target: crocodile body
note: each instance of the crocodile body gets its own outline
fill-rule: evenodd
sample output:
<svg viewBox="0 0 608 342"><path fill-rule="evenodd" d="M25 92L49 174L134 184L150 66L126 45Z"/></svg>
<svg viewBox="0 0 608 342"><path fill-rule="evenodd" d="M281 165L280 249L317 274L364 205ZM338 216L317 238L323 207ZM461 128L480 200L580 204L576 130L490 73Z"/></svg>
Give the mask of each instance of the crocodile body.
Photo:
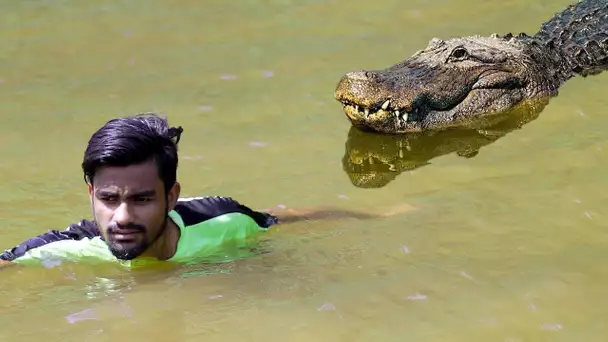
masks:
<svg viewBox="0 0 608 342"><path fill-rule="evenodd" d="M532 103L556 96L560 87L567 81L576 76L597 75L608 68L608 0L583 0L568 7L543 24L535 35L530 36L523 33L502 35L457 37L445 40L433 38L427 47L401 62L383 70L349 72L341 78L334 92L335 98L343 104L343 110L352 125L376 132L397 133L433 131L454 127L468 127L499 113L503 113L522 103Z"/></svg>

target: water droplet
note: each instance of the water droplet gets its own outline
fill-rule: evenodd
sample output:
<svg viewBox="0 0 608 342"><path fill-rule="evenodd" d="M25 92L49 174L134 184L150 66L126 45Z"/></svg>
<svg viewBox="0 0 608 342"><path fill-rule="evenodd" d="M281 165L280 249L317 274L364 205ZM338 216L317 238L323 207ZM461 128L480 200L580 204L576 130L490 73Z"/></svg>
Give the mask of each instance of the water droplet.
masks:
<svg viewBox="0 0 608 342"><path fill-rule="evenodd" d="M263 142L254 141L250 141L248 144L249 146L254 147L263 147L267 146L267 143Z"/></svg>
<svg viewBox="0 0 608 342"><path fill-rule="evenodd" d="M472 280L475 280L471 277L473 276L471 276L464 271L460 271L460 275L467 279L474 281Z"/></svg>
<svg viewBox="0 0 608 342"><path fill-rule="evenodd" d="M336 308L333 304L328 302L323 304L318 308L317 307L317 311L332 311L336 309Z"/></svg>
<svg viewBox="0 0 608 342"><path fill-rule="evenodd" d="M85 309L85 310L68 315L65 317L68 322L68 323L73 324L80 321L89 320L93 320L97 319L97 316L93 309Z"/></svg>
<svg viewBox="0 0 608 342"><path fill-rule="evenodd" d="M561 324L557 323L545 323L547 324L543 324L541 327L542 330L555 331L560 330L564 327Z"/></svg>
<svg viewBox="0 0 608 342"><path fill-rule="evenodd" d="M225 74L227 75L222 75L221 74L220 79L225 80L234 80L238 78L238 76L236 75L231 75Z"/></svg>
<svg viewBox="0 0 608 342"><path fill-rule="evenodd" d="M415 294L414 294L407 297L407 299L412 300L426 300L427 298L427 296L422 294L417 294L419 293Z"/></svg>

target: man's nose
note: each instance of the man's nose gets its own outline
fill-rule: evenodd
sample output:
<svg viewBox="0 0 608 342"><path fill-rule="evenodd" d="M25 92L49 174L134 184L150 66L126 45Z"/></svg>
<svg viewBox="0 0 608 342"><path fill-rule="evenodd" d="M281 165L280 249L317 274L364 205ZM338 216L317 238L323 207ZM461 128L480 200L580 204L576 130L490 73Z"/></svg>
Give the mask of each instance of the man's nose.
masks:
<svg viewBox="0 0 608 342"><path fill-rule="evenodd" d="M131 222L132 217L130 209L130 207L125 201L118 206L114 212L114 215L113 220L117 223L121 225L125 225Z"/></svg>

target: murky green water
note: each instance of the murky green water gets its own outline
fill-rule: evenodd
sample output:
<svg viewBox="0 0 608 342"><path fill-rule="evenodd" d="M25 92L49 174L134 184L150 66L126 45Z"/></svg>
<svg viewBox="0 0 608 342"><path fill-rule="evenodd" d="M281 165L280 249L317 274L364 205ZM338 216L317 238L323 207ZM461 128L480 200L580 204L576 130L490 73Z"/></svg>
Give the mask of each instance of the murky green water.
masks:
<svg viewBox="0 0 608 342"><path fill-rule="evenodd" d="M571 80L533 122L500 138L442 136L427 141L382 139L354 133L332 96L336 82L345 71L387 66L425 46L430 37L513 31L533 33L541 22L567 5L569 1L396 1L274 1L259 2L191 1L104 2L50 1L4 2L0 17L0 195L1 249L48 229L60 229L90 214L79 162L90 134L111 117L152 110L168 113L171 123L184 126L179 175L185 195L227 195L258 209L282 204L294 208L323 207L376 212L407 204L417 209L387 218L363 220L345 218L280 226L260 241L265 254L219 265L126 271L110 267L63 266L51 269L9 268L0 273L0 340L91 341L311 341L603 341L608 310L606 256L608 138L603 134L608 126L608 75ZM383 178L374 188L357 187L350 180L362 176Z"/></svg>

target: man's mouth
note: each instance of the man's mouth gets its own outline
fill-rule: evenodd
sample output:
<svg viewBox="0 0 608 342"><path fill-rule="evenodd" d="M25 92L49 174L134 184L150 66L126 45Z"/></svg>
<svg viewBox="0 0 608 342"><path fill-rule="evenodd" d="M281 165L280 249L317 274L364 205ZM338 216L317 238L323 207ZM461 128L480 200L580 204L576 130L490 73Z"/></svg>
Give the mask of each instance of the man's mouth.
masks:
<svg viewBox="0 0 608 342"><path fill-rule="evenodd" d="M137 239L142 233L144 233L139 230L115 230L111 232L110 233L110 237L111 235L113 241L120 242L131 242Z"/></svg>

